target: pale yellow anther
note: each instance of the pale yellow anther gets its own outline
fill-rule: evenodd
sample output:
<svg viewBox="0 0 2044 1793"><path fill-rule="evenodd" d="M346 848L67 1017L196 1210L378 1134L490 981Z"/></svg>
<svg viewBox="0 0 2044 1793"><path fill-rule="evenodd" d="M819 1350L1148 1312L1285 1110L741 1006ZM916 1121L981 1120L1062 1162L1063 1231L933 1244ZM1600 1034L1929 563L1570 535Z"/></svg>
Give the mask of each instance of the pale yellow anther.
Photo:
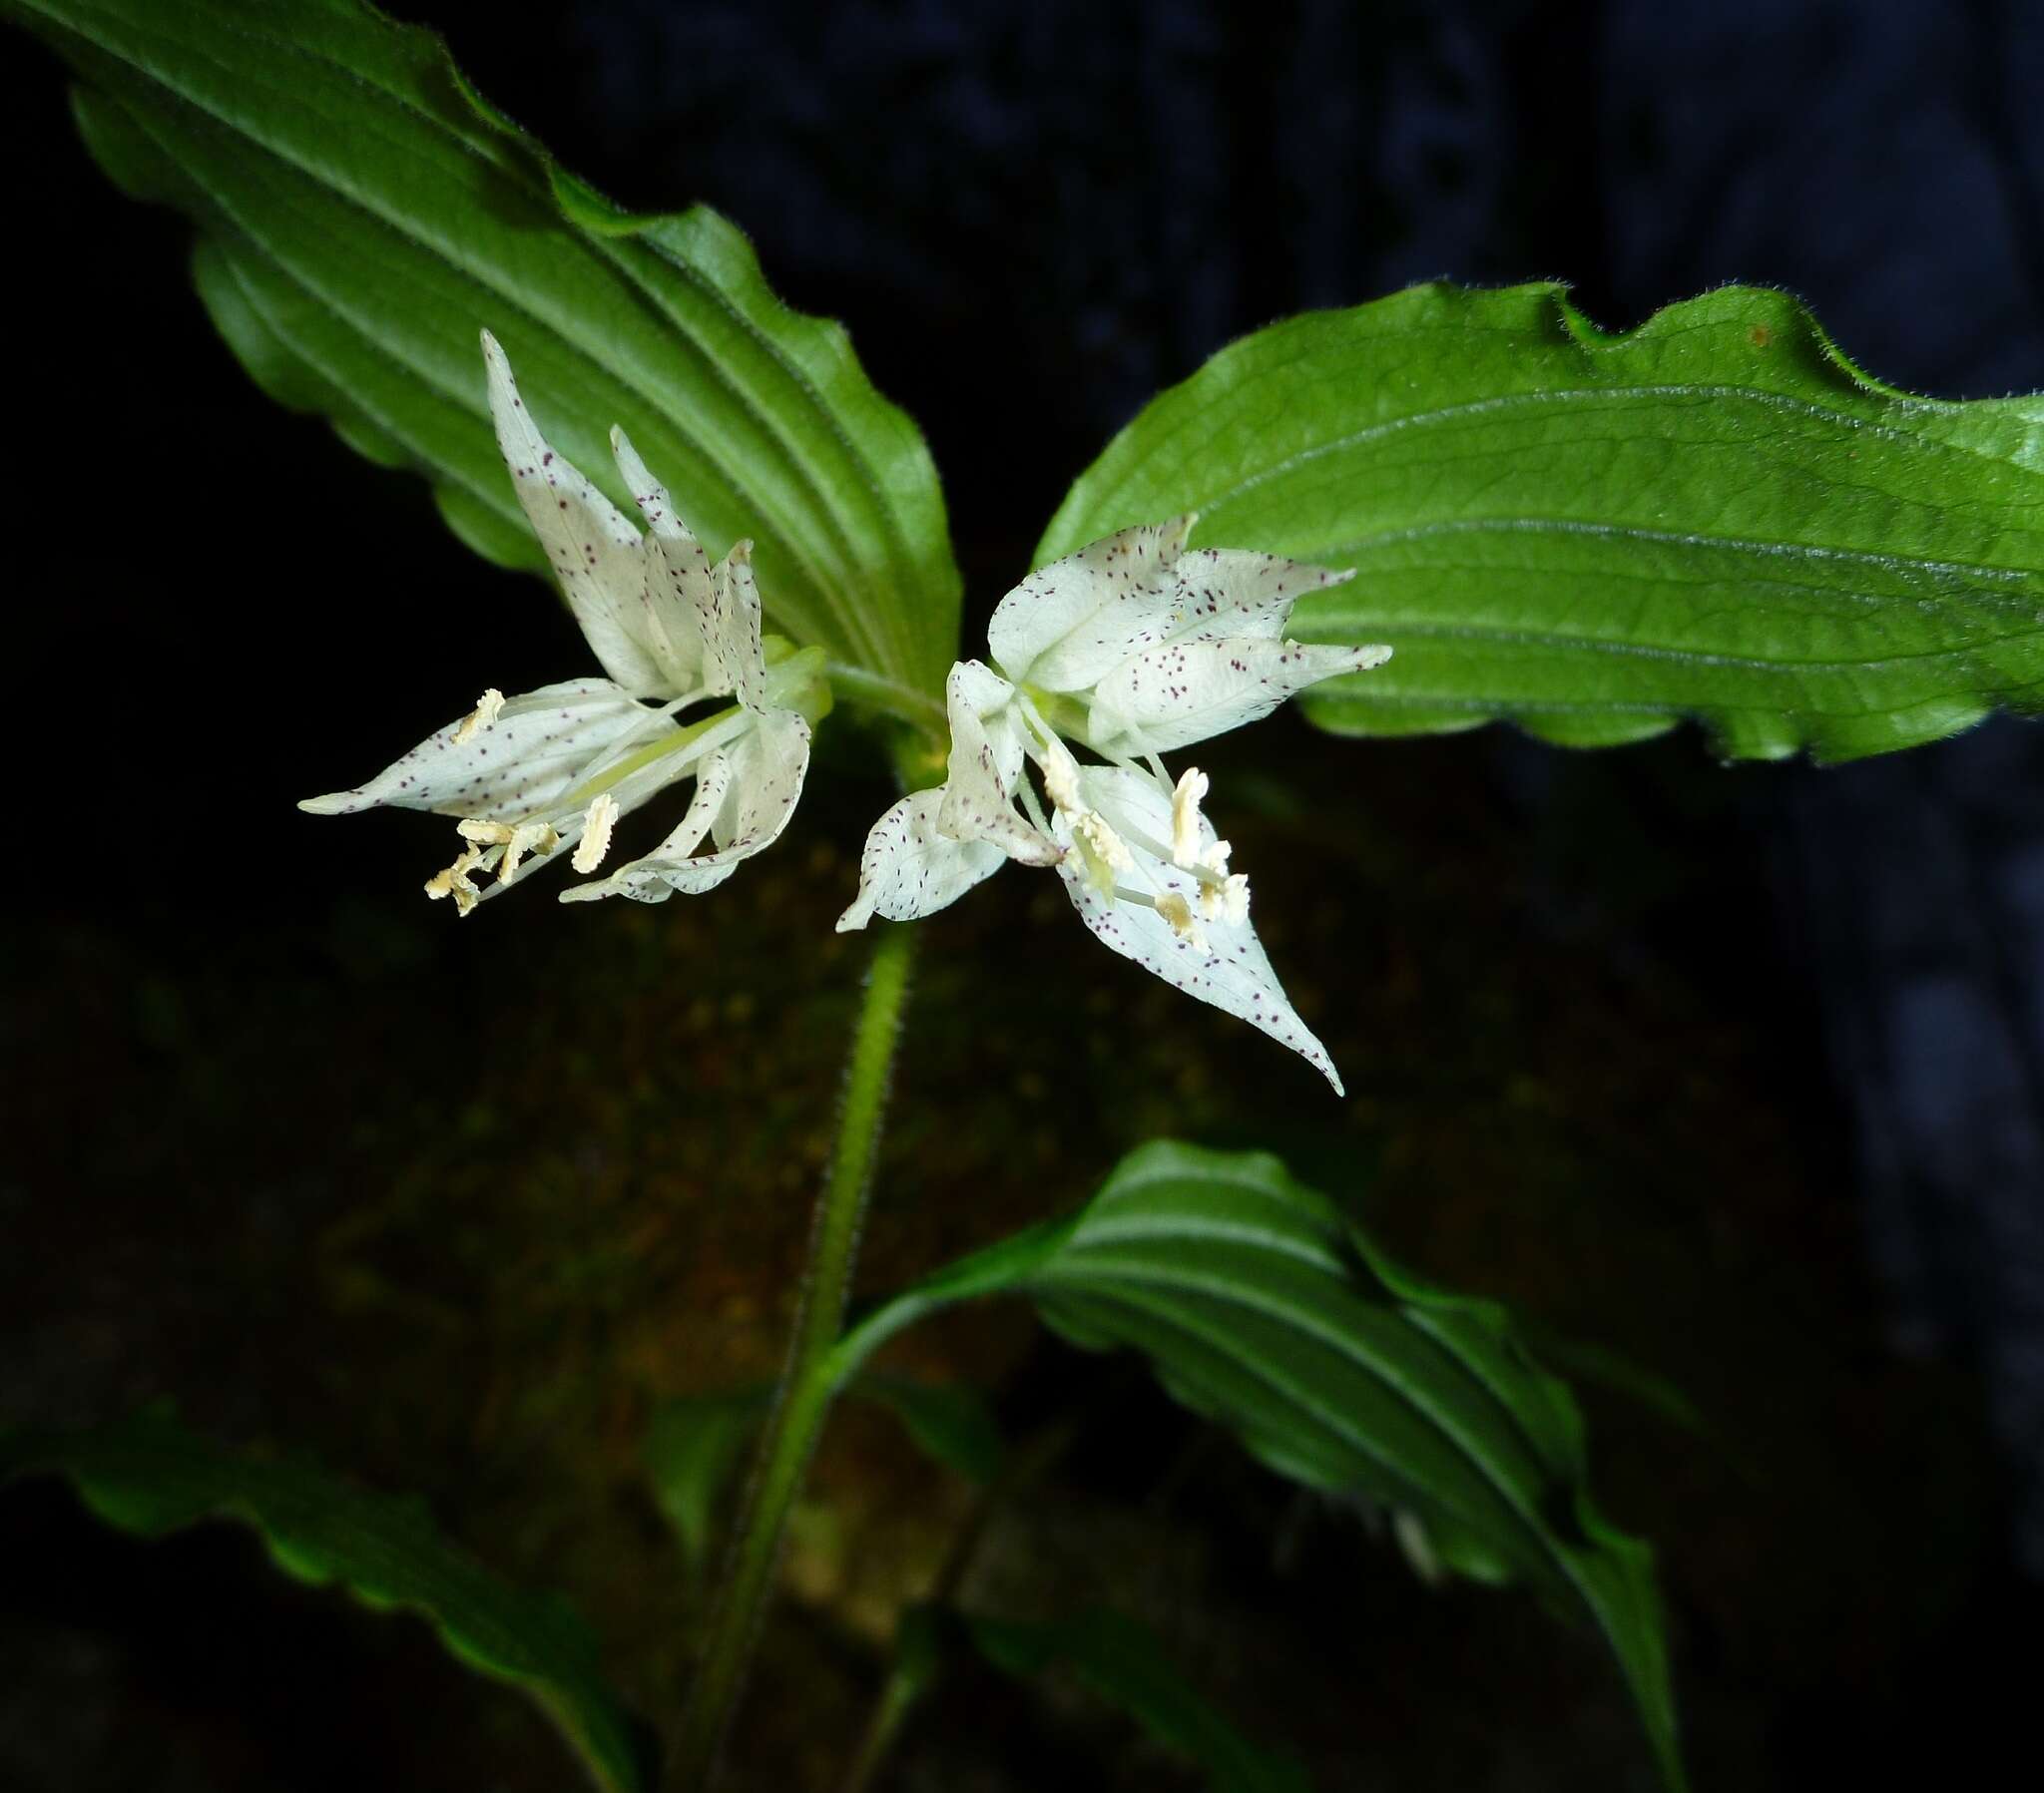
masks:
<svg viewBox="0 0 2044 1793"><path fill-rule="evenodd" d="M559 835L551 825L543 821L529 821L510 828L504 841L504 854L497 871L497 883L508 883L515 877L522 859L531 852L549 856L559 846Z"/></svg>
<svg viewBox="0 0 2044 1793"><path fill-rule="evenodd" d="M515 877L521 860L530 853L550 854L558 847L559 837L551 825L541 820L512 824L488 818L463 818L456 827L463 838L481 847L502 847L503 851L497 870L497 882L506 883Z"/></svg>
<svg viewBox="0 0 2044 1793"><path fill-rule="evenodd" d="M491 686L483 692L475 709L462 720L452 735L452 745L465 745L480 729L494 724L506 701L502 691Z"/></svg>
<svg viewBox="0 0 2044 1793"><path fill-rule="evenodd" d="M1210 950L1205 935L1194 916L1191 906L1183 895L1176 892L1170 892L1155 900L1156 911L1169 924L1176 936L1204 954Z"/></svg>
<svg viewBox="0 0 2044 1793"><path fill-rule="evenodd" d="M485 856L481 847L471 846L463 851L454 863L427 881L423 887L428 899L437 900L452 896L459 914L465 916L472 911L481 896L468 874Z"/></svg>
<svg viewBox="0 0 2044 1793"><path fill-rule="evenodd" d="M1052 742L1040 762L1046 792L1057 809L1075 814L1085 811L1086 806L1078 788L1079 769L1076 760L1059 744Z"/></svg>
<svg viewBox="0 0 2044 1793"><path fill-rule="evenodd" d="M1182 869L1192 869L1201 863L1201 803L1210 788L1209 777L1197 767L1188 767L1178 780L1173 793L1173 861Z"/></svg>
<svg viewBox="0 0 2044 1793"><path fill-rule="evenodd" d="M1200 893L1200 912L1204 919L1238 925L1247 920L1249 909L1249 880L1245 874L1233 874L1217 883L1203 884Z"/></svg>
<svg viewBox="0 0 2044 1793"><path fill-rule="evenodd" d="M584 830L570 863L577 872L586 873L595 871L608 851L619 810L617 803L610 792L600 792L591 803L585 815Z"/></svg>
<svg viewBox="0 0 2044 1793"><path fill-rule="evenodd" d="M1104 897L1112 894L1119 874L1133 870L1135 861L1126 844L1098 812L1082 808L1066 812L1088 878Z"/></svg>

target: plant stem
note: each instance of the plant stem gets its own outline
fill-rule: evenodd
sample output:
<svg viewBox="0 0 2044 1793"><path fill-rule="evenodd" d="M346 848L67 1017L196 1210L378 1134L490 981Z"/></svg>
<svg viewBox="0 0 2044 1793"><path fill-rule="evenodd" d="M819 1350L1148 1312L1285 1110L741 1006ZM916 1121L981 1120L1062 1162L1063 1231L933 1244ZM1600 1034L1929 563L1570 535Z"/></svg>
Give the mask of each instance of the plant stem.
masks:
<svg viewBox="0 0 2044 1793"><path fill-rule="evenodd" d="M756 1460L747 1505L704 1656L668 1766L666 1785L674 1793L697 1793L710 1785L731 1717L751 1663L777 1565L786 1518L803 1483L814 1444L837 1387L830 1353L841 1328L907 986L913 928L885 926L875 947L848 1060L839 1131L812 1228L809 1260L786 1371Z"/></svg>
<svg viewBox="0 0 2044 1793"><path fill-rule="evenodd" d="M937 739L943 739L947 723L943 699L877 672L842 661L826 661L824 670L834 688L850 700L901 719Z"/></svg>
<svg viewBox="0 0 2044 1793"><path fill-rule="evenodd" d="M996 1515L1038 1484L1070 1448L1101 1405L1097 1397L1049 1423L1021 1447L1009 1453L999 1472L979 1493L959 1530L955 1532L936 1575L918 1607L941 1614L956 1606L958 1594ZM870 1793L908 1717L936 1679L936 1665L924 1647L923 1660L911 1662L903 1643L907 1633L897 1625L897 1646L840 1793Z"/></svg>
<svg viewBox="0 0 2044 1793"><path fill-rule="evenodd" d="M925 1690L921 1681L897 1664L891 1665L840 1793L870 1793L893 1748L896 1737Z"/></svg>

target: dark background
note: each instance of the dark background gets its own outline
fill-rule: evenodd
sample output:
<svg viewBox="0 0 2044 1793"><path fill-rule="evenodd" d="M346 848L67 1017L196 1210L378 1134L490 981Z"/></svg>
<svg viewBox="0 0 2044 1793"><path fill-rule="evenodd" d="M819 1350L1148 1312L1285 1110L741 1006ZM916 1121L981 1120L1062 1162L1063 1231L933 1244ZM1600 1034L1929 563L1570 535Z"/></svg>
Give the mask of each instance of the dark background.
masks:
<svg viewBox="0 0 2044 1793"><path fill-rule="evenodd" d="M9 1148L0 1167L0 1421L93 1420L163 1396L213 1433L308 1450L378 1486L425 1493L450 1532L521 1581L567 1587L645 1709L671 1705L695 1607L638 1467L647 1416L662 1399L771 1369L861 951L829 934L885 779L853 731L831 738L792 837L722 899L650 910L506 902L461 928L415 895L445 830L420 818L316 821L290 800L360 777L491 682L514 690L582 668L575 632L540 590L465 557L417 490L261 400L214 337L183 275L184 225L114 197L70 134L55 62L9 37L12 741L19 843L0 936ZM2036 1683L2044 1530L2044 747L2008 720L1910 755L1833 770L1715 767L1695 733L1616 754L1567 756L1495 731L1432 743L1326 743L1284 718L1216 756L1272 953L1349 1079L1348 1104L1225 1017L1183 1014L1073 929L1058 897L1011 873L930 925L865 1270L874 1292L1081 1194L1121 1149L1158 1130L1281 1148L1424 1268L1673 1382L1701 1410L1701 1435L1601 1382L1585 1386L1604 1504L1660 1546L1700 1786L1905 1785L2022 1728ZM420 5L482 89L617 199L651 209L703 198L744 225L784 297L846 320L874 380L922 422L946 482L972 640L1072 477L1150 393L1258 323L1429 278L1564 277L1607 327L1726 279L1786 284L1880 378L1952 398L2044 385L2044 29L2020 1L1766 4L769 5L604 0L472 19ZM1422 1589L1358 1519L1288 1495L1155 1400L991 1313L933 1329L914 1368L989 1382L1018 1431L1094 1401L1078 1450L987 1548L979 1596L1020 1608L1113 1589L1254 1732L1295 1741L1328 1789L1643 1786L1646 1760L1598 1654L1513 1596ZM0 1784L11 1788L552 1786L570 1772L535 1717L444 1663L426 1633L284 1584L230 1531L146 1547L101 1534L60 1489L0 1494ZM923 1584L964 1497L870 1415L837 1424L789 1563L797 1597L771 1633L734 1785L827 1786L872 1688L891 1605ZM1194 1785L1083 1701L966 1673L904 1742L899 1787Z"/></svg>

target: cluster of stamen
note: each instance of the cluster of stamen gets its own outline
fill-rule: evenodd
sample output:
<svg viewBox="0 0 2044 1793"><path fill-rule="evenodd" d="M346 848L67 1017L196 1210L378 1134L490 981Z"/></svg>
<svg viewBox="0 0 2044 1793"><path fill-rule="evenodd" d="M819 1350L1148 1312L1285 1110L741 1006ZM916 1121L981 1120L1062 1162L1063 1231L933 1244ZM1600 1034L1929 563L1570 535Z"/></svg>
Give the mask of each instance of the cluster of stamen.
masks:
<svg viewBox="0 0 2044 1793"><path fill-rule="evenodd" d="M1193 872L1199 883L1199 913L1203 919L1239 925L1247 919L1249 906L1249 883L1246 875L1227 872L1233 845L1224 839L1203 848L1200 806L1211 785L1208 776L1197 767L1189 767L1181 776L1173 791L1173 828L1172 861L1180 869Z"/></svg>
<svg viewBox="0 0 2044 1793"><path fill-rule="evenodd" d="M1046 739L1046 751L1040 760L1046 792L1054 808L1068 824L1088 878L1104 897L1114 892L1118 875L1133 870L1135 861L1126 844L1107 820L1085 802L1078 783L1078 764L1053 734Z"/></svg>
<svg viewBox="0 0 2044 1793"><path fill-rule="evenodd" d="M1145 850L1191 874L1197 886L1193 899L1175 890L1154 896L1119 883L1119 875L1133 871L1137 863L1129 845L1106 819L1086 802L1079 785L1080 765L1024 694L1022 708L1044 749L1034 756L1041 770L1045 794L1069 830L1089 881L1102 896L1149 907L1161 916L1179 939L1204 955L1212 951L1200 922L1242 925L1250 913L1248 877L1228 872L1232 844L1224 839L1204 846L1201 804L1211 786L1208 776L1197 767L1188 767L1174 785L1155 755L1149 756L1149 772L1171 793L1172 837L1169 848L1141 833L1131 836ZM1118 758L1124 769L1140 773L1140 767Z"/></svg>
<svg viewBox="0 0 2044 1793"><path fill-rule="evenodd" d="M539 820L510 824L485 818L467 818L458 822L458 831L463 838L480 847L501 849L501 857L495 860L497 883L509 883L516 875L520 864L527 854L536 853L543 857L552 854L560 845L560 836L549 823Z"/></svg>
<svg viewBox="0 0 2044 1793"><path fill-rule="evenodd" d="M453 863L424 883L424 892L430 900L452 898L461 917L471 913L484 893L477 888L472 873L493 871L497 888L513 882L527 856L549 857L561 847L561 835L552 823L541 818L513 823L482 817L459 819L456 830L468 844ZM595 870L608 850L620 810L614 797L607 790L594 797L584 817L583 831L571 861L576 870L586 873Z"/></svg>

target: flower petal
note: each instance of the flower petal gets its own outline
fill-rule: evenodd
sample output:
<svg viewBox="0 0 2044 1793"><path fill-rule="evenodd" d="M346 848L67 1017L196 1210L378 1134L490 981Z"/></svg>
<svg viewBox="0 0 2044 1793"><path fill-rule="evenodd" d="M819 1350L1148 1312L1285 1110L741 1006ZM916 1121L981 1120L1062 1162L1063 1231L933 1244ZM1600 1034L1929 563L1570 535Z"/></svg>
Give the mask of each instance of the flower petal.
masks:
<svg viewBox="0 0 2044 1793"><path fill-rule="evenodd" d="M1237 637L1220 640L1188 640L1146 650L1125 661L1097 687L1088 723L1087 740L1099 750L1125 753L1164 752L1210 738L1264 717L1293 692L1329 677L1378 666L1391 656L1389 647L1310 646L1284 641Z"/></svg>
<svg viewBox="0 0 2044 1793"><path fill-rule="evenodd" d="M943 791L938 788L915 792L892 805L869 831L861 857L859 894L835 924L838 933L864 927L874 914L896 921L916 919L941 910L1004 865L1007 856L993 842L977 839L957 840L941 832L937 819Z"/></svg>
<svg viewBox="0 0 2044 1793"><path fill-rule="evenodd" d="M767 706L762 633L762 606L751 560L753 542L742 538L715 569L698 619L706 645L706 670L712 695L732 693L749 709L764 713Z"/></svg>
<svg viewBox="0 0 2044 1793"><path fill-rule="evenodd" d="M711 563L705 550L679 514L667 489L653 476L621 427L614 426L610 438L618 469L648 525L647 554L642 636L666 676L673 696L696 690L702 683L705 658L701 614L712 585Z"/></svg>
<svg viewBox="0 0 2044 1793"><path fill-rule="evenodd" d="M766 705L762 634L762 607L751 563L752 541L740 539L716 567L675 509L670 494L651 474L623 431L614 426L611 439L618 465L649 525L655 557L662 564L670 594L687 614L686 634L692 674L700 668L704 696L737 694L746 707L763 712Z"/></svg>
<svg viewBox="0 0 2044 1793"><path fill-rule="evenodd" d="M1058 866L1070 899L1088 928L1111 949L1197 999L1245 1020L1308 1060L1340 1095L1343 1085L1320 1043L1295 1014L1249 921L1207 920L1201 925L1209 950L1203 953L1155 909L1101 892L1086 876L1075 851ZM1200 886L1196 877L1145 849L1141 840L1170 840L1173 821L1171 795L1143 774L1112 767L1086 767L1080 778L1086 799L1126 841L1138 865L1131 881L1156 898L1178 900L1197 913ZM1210 847L1218 837L1203 818L1203 842Z"/></svg>
<svg viewBox="0 0 2044 1793"><path fill-rule="evenodd" d="M645 518L651 536L693 544L697 539L676 510L670 492L652 473L621 426L613 425L609 436L614 459L635 503Z"/></svg>
<svg viewBox="0 0 2044 1793"><path fill-rule="evenodd" d="M1059 846L1014 809L1017 785L1023 774L1025 724L1013 703L1014 687L977 661L954 664L945 685L951 736L946 783L940 790L936 826L949 837L990 842L1008 856L1032 865L1051 864L1059 857Z"/></svg>
<svg viewBox="0 0 2044 1793"><path fill-rule="evenodd" d="M989 650L996 664L1013 679L1053 691L1080 691L1091 686L1135 651L1165 639L1186 621L1184 594L1172 571L1196 516L1190 513L1165 523L1131 528L1092 544L1029 575L999 603L988 627Z"/></svg>
<svg viewBox="0 0 2044 1793"><path fill-rule="evenodd" d="M686 640L685 627L677 629L664 592L648 589L649 557L640 533L582 473L547 443L526 411L501 348L486 330L483 337L491 411L500 447L512 475L516 494L546 553L580 627L606 672L635 696L677 696L689 687L675 683L675 670L662 663L660 641Z"/></svg>
<svg viewBox="0 0 2044 1793"><path fill-rule="evenodd" d="M507 699L491 721L471 726L467 715L425 739L363 786L301 801L298 807L315 814L348 814L378 806L393 806L513 823L546 813L603 761L669 723L610 680L591 677L551 685Z"/></svg>
<svg viewBox="0 0 2044 1793"><path fill-rule="evenodd" d="M1277 639L1282 636L1294 604L1307 593L1344 583L1355 577L1355 569L1327 569L1274 555L1241 550L1210 548L1183 552L1172 570L1181 590L1181 608L1185 621L1165 639L1171 642L1207 641L1234 638Z"/></svg>
<svg viewBox="0 0 2044 1793"><path fill-rule="evenodd" d="M562 891L562 901L589 901L619 894L643 902L662 902L677 891L700 895L727 880L741 862L769 846L784 829L796 805L809 761L811 730L801 716L790 710L770 710L734 743L701 760L697 793L681 825L652 853L618 868L606 879ZM706 855L697 852L707 827L718 849Z"/></svg>

